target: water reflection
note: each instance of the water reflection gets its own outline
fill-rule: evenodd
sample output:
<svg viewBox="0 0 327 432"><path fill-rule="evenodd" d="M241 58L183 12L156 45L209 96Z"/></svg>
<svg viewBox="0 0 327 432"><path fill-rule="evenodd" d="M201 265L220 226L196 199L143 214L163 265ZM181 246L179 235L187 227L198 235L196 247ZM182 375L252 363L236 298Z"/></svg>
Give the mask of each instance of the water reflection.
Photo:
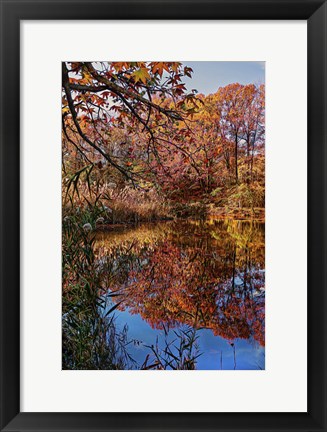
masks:
<svg viewBox="0 0 327 432"><path fill-rule="evenodd" d="M209 219L204 221L192 220L175 221L140 225L132 228L117 227L112 231L102 232L97 235L96 253L102 278L102 290L116 294L112 299L117 305L118 323L127 324L134 341L131 348L137 361L143 363L150 347L158 343L162 353L173 340L175 345L179 335L175 330L197 329L196 349L202 354L196 360L196 369L249 369L264 368L265 322L264 223L257 222Z"/></svg>

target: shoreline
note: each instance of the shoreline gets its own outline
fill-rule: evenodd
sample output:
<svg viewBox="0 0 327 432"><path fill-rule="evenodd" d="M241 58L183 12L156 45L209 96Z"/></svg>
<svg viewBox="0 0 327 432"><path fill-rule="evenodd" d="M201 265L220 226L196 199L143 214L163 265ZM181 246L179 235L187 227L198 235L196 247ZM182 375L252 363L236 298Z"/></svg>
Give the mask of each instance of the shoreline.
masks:
<svg viewBox="0 0 327 432"><path fill-rule="evenodd" d="M98 232L105 231L111 231L117 228L122 229L128 228L142 224L153 224L167 222L173 222L191 220L202 220L204 221L211 218L215 218L217 220L231 220L249 222L265 223L265 208L248 209L246 208L240 209L242 208L229 209L221 208L221 210L215 209L215 211L209 211L204 214L194 214L181 216L149 219L142 218L134 221L123 221L112 223L105 223L97 226L94 231Z"/></svg>

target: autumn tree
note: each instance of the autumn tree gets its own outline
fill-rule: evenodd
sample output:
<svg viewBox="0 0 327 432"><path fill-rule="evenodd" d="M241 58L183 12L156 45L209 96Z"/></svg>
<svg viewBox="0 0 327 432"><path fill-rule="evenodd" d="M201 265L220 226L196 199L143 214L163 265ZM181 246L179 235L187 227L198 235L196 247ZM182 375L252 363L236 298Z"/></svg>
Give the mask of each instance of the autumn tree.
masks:
<svg viewBox="0 0 327 432"><path fill-rule="evenodd" d="M174 134L174 128L177 122L185 122L187 117L192 111L192 102L195 98L194 92L188 93L182 81L183 76L191 77L192 69L177 62L62 62L62 82L63 88L62 111L63 136L89 163L88 153L95 150L101 157L104 163L108 163L135 185L138 177L133 171L133 161L127 161L124 165L124 158L110 151L114 129L124 130L124 135L134 137L129 144L131 153L134 148L142 147L149 162L153 158L159 159L158 148L162 145L170 145L174 141L176 146L182 137L180 133ZM162 102L169 99L169 106L165 107ZM141 137L145 142L138 142L136 137ZM184 104L188 100L188 107ZM80 141L80 137L83 141L83 146Z"/></svg>
<svg viewBox="0 0 327 432"><path fill-rule="evenodd" d="M209 193L218 188L230 188L234 185L251 184L255 181L264 182L264 86L233 84L221 88L215 93L207 96L198 94L198 106L189 121L189 131L184 131L183 142L178 149L172 148L165 155L165 167L157 167L157 178L167 192L171 192L175 195L179 192L179 196L200 197ZM254 168L256 160L258 170Z"/></svg>
<svg viewBox="0 0 327 432"><path fill-rule="evenodd" d="M219 155L217 161L222 160L224 161L227 171L231 172L233 160L234 169L234 180L237 185L241 179L239 173L240 157L243 161L246 157L248 169L247 179L254 179L250 173L253 168L253 163L256 152L261 151L264 140L264 86L256 86L252 84L246 85L235 83L219 89L215 94L209 95L203 99L204 104L198 115L199 120L201 137L205 142L209 142Z"/></svg>

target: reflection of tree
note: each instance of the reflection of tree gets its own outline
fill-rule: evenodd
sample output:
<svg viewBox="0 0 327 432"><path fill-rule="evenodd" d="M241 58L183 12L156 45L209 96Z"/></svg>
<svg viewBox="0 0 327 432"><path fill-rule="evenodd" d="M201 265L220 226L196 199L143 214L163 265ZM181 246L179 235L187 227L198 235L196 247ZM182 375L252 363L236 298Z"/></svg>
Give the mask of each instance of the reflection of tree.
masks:
<svg viewBox="0 0 327 432"><path fill-rule="evenodd" d="M199 328L203 327L211 329L213 333L229 340L237 338L253 339L264 346L264 274L262 270L264 266L264 235L259 226L253 224L210 222L203 223L181 222L172 229L169 235L157 242L138 244L137 252L124 268L124 285L127 295L120 308L128 308L131 313L141 315L153 328L161 328L168 324L171 328L181 323ZM122 285L121 273L112 290L119 290Z"/></svg>

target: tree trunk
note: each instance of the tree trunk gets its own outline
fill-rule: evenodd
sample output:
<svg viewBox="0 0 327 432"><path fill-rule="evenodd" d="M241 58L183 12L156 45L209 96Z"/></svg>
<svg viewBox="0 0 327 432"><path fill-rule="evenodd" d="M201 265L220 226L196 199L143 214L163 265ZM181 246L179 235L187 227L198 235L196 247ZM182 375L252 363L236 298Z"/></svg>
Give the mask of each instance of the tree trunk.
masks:
<svg viewBox="0 0 327 432"><path fill-rule="evenodd" d="M238 137L236 133L235 142L235 181L237 185L238 183Z"/></svg>

